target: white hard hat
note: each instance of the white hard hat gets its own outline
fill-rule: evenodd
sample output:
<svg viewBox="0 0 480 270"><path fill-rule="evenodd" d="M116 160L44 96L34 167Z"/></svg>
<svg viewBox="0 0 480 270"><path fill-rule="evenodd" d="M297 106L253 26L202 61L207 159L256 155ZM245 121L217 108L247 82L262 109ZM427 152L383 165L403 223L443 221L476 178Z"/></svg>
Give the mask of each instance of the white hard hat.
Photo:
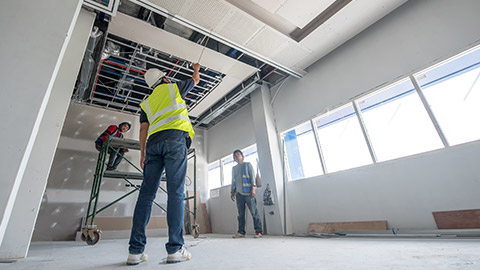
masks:
<svg viewBox="0 0 480 270"><path fill-rule="evenodd" d="M158 69L154 68L150 68L152 69L148 69L144 75L145 80L147 84L149 87L153 87L158 81L166 75L166 74Z"/></svg>

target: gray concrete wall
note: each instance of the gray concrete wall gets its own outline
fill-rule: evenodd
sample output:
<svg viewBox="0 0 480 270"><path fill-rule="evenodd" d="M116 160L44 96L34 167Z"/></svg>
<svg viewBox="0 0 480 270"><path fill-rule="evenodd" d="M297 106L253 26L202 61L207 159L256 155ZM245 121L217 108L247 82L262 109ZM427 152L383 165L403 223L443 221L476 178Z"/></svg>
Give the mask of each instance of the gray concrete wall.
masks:
<svg viewBox="0 0 480 270"><path fill-rule="evenodd" d="M346 103L355 97L447 58L480 42L480 18L477 13L480 8L480 2L473 0L459 1L437 0L409 1L331 53L308 68L308 74L302 79L289 78L280 91L273 104L277 131L284 131L321 113ZM387 219L390 227L431 229L436 228L431 215L432 211L457 209L478 208L480 200L474 191L480 189L480 184L477 153L480 145L479 141L386 162L289 183L287 187L287 205L290 214L289 219L293 226L287 230L299 233L305 233L310 222L350 221L360 220ZM241 127L252 125L253 119L230 117L224 121L229 123L230 131L219 127L208 131L208 136L219 138L240 132ZM231 210L215 206L216 201L209 200L210 216L224 216L222 220L212 218L212 227L222 232L226 230L221 224L231 227ZM229 153L230 145L240 144L241 140L233 136L228 144L208 144L209 153ZM211 155L213 161L221 154Z"/></svg>
<svg viewBox="0 0 480 270"><path fill-rule="evenodd" d="M249 104L212 128L207 131L207 142L206 144L208 148L207 158L207 162L210 163L231 154L236 149L241 149L249 146L255 143L255 133L252 118L252 112L251 105Z"/></svg>

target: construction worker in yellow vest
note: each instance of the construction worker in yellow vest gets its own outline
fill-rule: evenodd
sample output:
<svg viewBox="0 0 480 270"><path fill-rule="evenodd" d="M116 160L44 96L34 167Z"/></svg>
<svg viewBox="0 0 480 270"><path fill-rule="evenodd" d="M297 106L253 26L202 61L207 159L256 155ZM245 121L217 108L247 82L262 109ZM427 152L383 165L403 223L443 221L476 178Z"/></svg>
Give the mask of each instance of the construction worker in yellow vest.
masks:
<svg viewBox="0 0 480 270"><path fill-rule="evenodd" d="M166 262L173 263L190 260L191 255L184 246L183 232L184 210L184 186L187 167L187 151L195 134L189 118L184 97L200 80L199 70L201 65L192 63L193 73L192 78L174 83L170 82L165 73L155 68L147 70L144 76L147 85L153 89L151 95L141 104L140 127L140 133L139 137L141 156L140 164L143 170L143 180L134 213L132 229L129 244L129 255L126 264L133 265L146 261L148 256L144 253L146 241L145 229L150 217L152 204L157 192L163 171L165 169L167 181L167 218L169 239L165 246L168 254Z"/></svg>

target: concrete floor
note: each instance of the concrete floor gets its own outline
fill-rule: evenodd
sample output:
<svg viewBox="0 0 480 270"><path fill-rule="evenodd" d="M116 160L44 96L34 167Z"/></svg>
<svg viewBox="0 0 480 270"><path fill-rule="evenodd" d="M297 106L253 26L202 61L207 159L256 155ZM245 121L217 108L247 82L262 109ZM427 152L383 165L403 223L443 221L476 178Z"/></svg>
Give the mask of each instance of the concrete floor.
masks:
<svg viewBox="0 0 480 270"><path fill-rule="evenodd" d="M186 235L186 244L192 254L192 261L167 266L162 262L166 256L164 246L166 238L149 238L146 250L150 260L137 266L126 266L128 240L102 240L95 246L88 246L82 242L33 242L27 258L10 263L0 263L0 269L30 270L35 269L152 269L313 269L434 269L480 269L480 239L416 239L342 238L312 238L269 236L256 240L251 236L244 239L232 239L230 235L211 235L201 235L198 240Z"/></svg>

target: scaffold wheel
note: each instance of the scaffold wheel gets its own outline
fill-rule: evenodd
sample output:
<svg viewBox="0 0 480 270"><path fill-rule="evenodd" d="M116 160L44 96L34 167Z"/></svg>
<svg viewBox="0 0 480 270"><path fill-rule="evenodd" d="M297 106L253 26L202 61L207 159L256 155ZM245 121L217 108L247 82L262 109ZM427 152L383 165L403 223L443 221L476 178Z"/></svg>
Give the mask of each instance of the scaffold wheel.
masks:
<svg viewBox="0 0 480 270"><path fill-rule="evenodd" d="M91 231L93 232L89 232L86 238L86 243L89 245L95 245L101 239L101 235L99 231Z"/></svg>
<svg viewBox="0 0 480 270"><path fill-rule="evenodd" d="M200 233L199 230L199 225L197 224L195 224L191 227L193 227L192 230L192 234L194 238L198 238Z"/></svg>

